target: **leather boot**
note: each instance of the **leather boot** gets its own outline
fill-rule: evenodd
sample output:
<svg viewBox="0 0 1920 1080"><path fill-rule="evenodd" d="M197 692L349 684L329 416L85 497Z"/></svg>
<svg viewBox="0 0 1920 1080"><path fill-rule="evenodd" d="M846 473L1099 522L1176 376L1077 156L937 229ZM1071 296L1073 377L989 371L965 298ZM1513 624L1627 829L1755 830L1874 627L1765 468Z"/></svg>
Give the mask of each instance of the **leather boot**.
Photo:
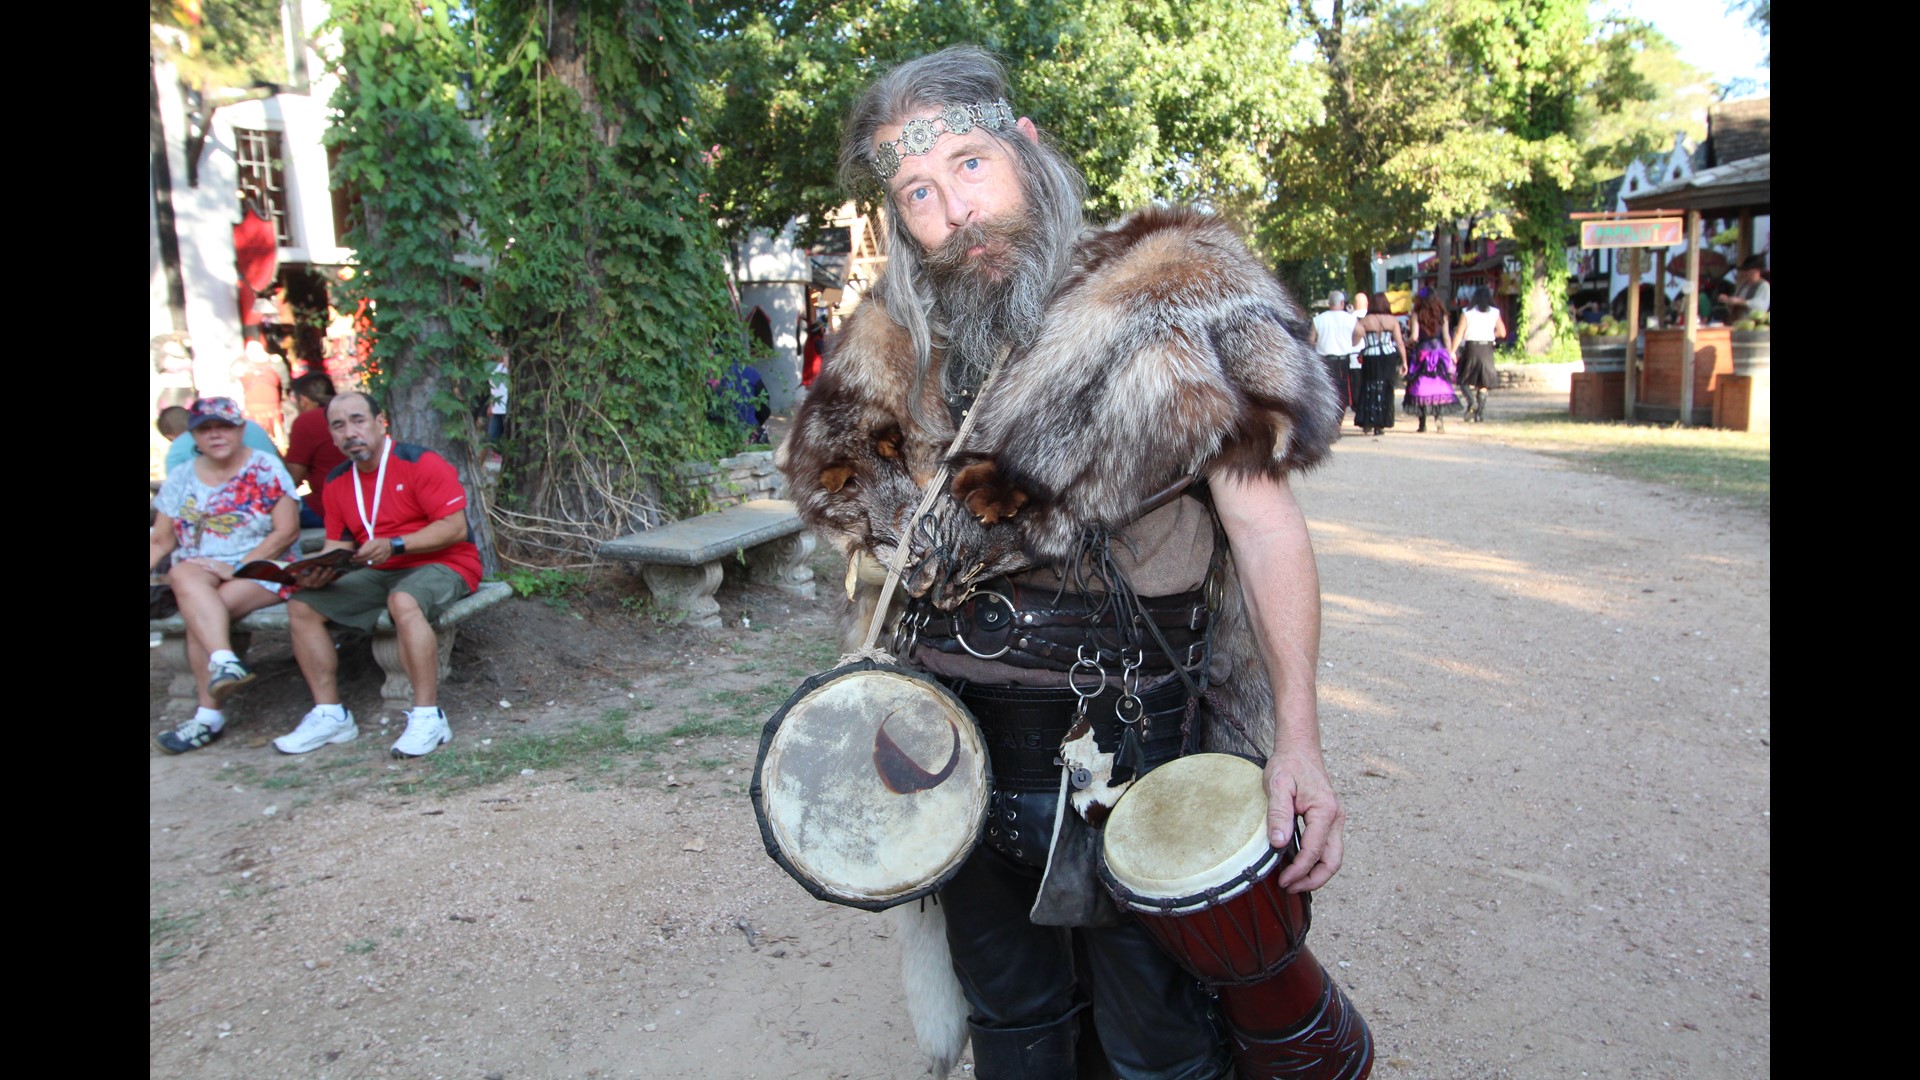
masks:
<svg viewBox="0 0 1920 1080"><path fill-rule="evenodd" d="M1484 422L1484 414L1487 392L1483 387L1475 390L1475 423Z"/></svg>
<svg viewBox="0 0 1920 1080"><path fill-rule="evenodd" d="M1063 1080L1077 1076L1076 1055L1080 1008L1049 1024L1020 1028L986 1028L969 1023L975 1068L973 1074L981 1080Z"/></svg>

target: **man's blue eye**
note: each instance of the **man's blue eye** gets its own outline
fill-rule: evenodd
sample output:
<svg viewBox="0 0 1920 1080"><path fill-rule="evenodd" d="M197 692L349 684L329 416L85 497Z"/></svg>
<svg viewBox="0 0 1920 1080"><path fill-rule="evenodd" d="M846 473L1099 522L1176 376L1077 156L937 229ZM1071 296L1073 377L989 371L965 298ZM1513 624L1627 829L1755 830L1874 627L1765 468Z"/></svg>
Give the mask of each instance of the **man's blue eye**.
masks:
<svg viewBox="0 0 1920 1080"><path fill-rule="evenodd" d="M963 167L969 170L973 170L977 169L981 160L977 158L967 159L963 164Z"/></svg>
<svg viewBox="0 0 1920 1080"><path fill-rule="evenodd" d="M928 195L929 189L925 187L921 187L913 190L909 196L910 201L922 201L924 197Z"/></svg>

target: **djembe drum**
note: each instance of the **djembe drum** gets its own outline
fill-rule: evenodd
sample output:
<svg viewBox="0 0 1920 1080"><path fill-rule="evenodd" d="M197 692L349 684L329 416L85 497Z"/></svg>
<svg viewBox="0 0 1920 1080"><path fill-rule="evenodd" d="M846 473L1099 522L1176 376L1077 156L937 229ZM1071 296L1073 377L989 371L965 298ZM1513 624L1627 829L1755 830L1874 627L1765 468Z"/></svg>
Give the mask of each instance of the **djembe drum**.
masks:
<svg viewBox="0 0 1920 1080"><path fill-rule="evenodd" d="M923 673L863 660L808 678L765 726L750 792L768 854L818 899L878 911L933 893L955 874L979 840L988 808L989 764L976 722L956 696Z"/></svg>
<svg viewBox="0 0 1920 1080"><path fill-rule="evenodd" d="M1278 872L1297 852L1298 837L1286 852L1272 848L1267 839L1267 802L1260 765L1228 754L1196 754L1165 764L1132 784L1107 819L1099 869L1103 880L1122 907L1135 913L1163 950L1217 993L1234 1047L1238 1075L1245 1080L1291 1078L1302 1080L1362 1080L1371 1072L1373 1044L1366 1023L1304 943L1312 916L1310 895L1284 892L1277 884Z"/></svg>

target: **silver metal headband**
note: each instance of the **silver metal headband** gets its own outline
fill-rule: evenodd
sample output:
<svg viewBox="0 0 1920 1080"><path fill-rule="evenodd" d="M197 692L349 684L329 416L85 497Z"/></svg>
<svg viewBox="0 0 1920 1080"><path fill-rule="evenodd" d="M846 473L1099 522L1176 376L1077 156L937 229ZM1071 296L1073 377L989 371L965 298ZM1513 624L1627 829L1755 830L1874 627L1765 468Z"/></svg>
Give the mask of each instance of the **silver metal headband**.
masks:
<svg viewBox="0 0 1920 1080"><path fill-rule="evenodd" d="M997 133L1012 127L1016 121L1007 101L1001 99L988 103L945 106L936 116L918 117L905 121L900 139L876 145L872 159L873 168L883 182L889 180L899 171L904 157L921 155L930 151L942 133L963 134L978 126Z"/></svg>

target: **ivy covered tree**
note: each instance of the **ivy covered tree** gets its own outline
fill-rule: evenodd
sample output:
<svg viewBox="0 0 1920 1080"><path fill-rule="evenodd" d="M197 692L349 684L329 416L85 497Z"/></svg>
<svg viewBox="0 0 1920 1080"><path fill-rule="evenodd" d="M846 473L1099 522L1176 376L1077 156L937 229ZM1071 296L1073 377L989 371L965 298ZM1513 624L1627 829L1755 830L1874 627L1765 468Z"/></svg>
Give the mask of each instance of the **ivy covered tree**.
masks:
<svg viewBox="0 0 1920 1080"><path fill-rule="evenodd" d="M732 314L699 145L691 136L699 79L691 8L645 0L491 0L447 10L392 0L335 0L332 27L340 34L334 181L357 194L356 220L346 242L357 252L359 289L375 303L377 385L399 436L434 447L457 466L477 499L469 518L491 559L496 525L500 558L521 562L565 561L587 556L598 542L690 506L675 466L739 449L739 435L719 417L711 382L746 355L746 336ZM500 486L476 482L478 450L470 415L500 357L509 356L515 425Z"/></svg>
<svg viewBox="0 0 1920 1080"><path fill-rule="evenodd" d="M443 12L402 0L334 0L330 26L339 35L338 88L332 102L336 117L326 139L338 152L331 181L357 193L356 209L344 243L356 251L355 289L373 302L376 320L372 388L381 400L395 437L428 446L454 465L471 494L466 517L490 572L495 569L487 484L480 483L469 401L485 390L492 359L479 285L483 260L472 224L489 205L490 174L481 147L462 109L459 88L473 70L469 27L453 23Z"/></svg>
<svg viewBox="0 0 1920 1080"><path fill-rule="evenodd" d="M488 105L491 160L499 180L489 301L510 365L516 433L506 453L513 498L501 513L509 535L528 557L586 555L595 541L686 508L688 497L672 477L676 463L713 459L740 448L739 432L709 417L716 400L709 383L746 356L746 335L731 309L708 190L712 179L692 130L699 112L695 24L685 4L652 0L497 0L482 7L495 68Z"/></svg>

